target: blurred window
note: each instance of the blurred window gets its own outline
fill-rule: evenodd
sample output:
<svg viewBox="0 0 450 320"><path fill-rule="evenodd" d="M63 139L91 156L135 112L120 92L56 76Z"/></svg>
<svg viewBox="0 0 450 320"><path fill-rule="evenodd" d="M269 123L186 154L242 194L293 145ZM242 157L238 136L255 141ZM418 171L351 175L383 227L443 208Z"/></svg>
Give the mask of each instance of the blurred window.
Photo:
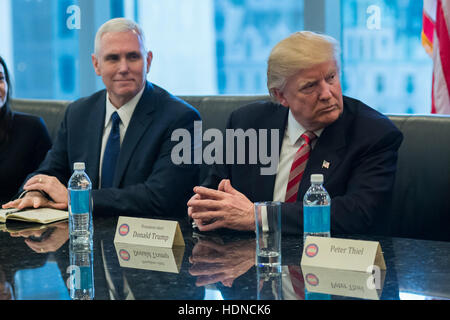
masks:
<svg viewBox="0 0 450 320"><path fill-rule="evenodd" d="M431 109L431 94L432 60L426 53L421 43L423 0L403 0L399 1L381 0L341 0L343 63L342 73L344 86L344 94L357 98L379 111L387 113L429 113Z"/></svg>

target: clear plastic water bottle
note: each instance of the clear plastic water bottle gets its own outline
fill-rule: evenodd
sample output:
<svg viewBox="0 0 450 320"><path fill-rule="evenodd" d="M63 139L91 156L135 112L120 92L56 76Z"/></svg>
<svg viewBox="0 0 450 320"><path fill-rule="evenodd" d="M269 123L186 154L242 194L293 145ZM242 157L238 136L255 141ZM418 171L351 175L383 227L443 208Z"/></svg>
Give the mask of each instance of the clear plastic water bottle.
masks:
<svg viewBox="0 0 450 320"><path fill-rule="evenodd" d="M304 241L307 236L315 236L330 237L330 206L331 200L329 194L323 186L324 179L322 174L311 174L311 185L304 197L303 202L304 230Z"/></svg>
<svg viewBox="0 0 450 320"><path fill-rule="evenodd" d="M69 289L71 300L92 300L94 297L94 288L93 265L93 250L69 250L70 258L70 265L67 272L70 273L70 277L67 280L67 284Z"/></svg>
<svg viewBox="0 0 450 320"><path fill-rule="evenodd" d="M74 172L69 181L68 186L69 227L70 246L75 249L84 250L88 250L92 249L93 226L92 225L92 206L91 195L92 185L88 176L85 172L85 164L82 162L74 163Z"/></svg>

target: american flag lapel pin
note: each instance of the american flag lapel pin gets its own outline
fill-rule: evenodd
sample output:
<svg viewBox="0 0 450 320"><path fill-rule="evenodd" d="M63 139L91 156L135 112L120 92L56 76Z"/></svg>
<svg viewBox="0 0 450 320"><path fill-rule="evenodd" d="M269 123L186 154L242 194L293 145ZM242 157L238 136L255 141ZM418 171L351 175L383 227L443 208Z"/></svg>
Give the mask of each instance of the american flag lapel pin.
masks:
<svg viewBox="0 0 450 320"><path fill-rule="evenodd" d="M330 163L331 162L329 162L325 160L324 159L322 166L322 168L329 169Z"/></svg>

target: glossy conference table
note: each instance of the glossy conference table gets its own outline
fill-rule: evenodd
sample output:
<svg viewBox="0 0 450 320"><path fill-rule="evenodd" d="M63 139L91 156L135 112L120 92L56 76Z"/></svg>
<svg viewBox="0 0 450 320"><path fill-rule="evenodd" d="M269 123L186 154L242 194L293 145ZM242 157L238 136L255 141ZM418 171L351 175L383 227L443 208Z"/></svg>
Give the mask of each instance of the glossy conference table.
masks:
<svg viewBox="0 0 450 320"><path fill-rule="evenodd" d="M294 300L320 299L325 300L356 299L382 300L415 299L450 299L450 243L443 242L381 237L347 237L353 239L380 241L387 267L376 291L368 292L364 284L368 274L357 284L351 282L361 275L326 272L334 292L311 292L306 290L300 267L302 238L283 236L282 263L282 272L269 274L257 269L254 265L255 246L254 233L238 232L221 232L206 234L193 231L187 220L179 221L185 242L185 247L176 247L172 250L147 247L115 245L113 241L118 217L94 218L94 247L91 266L93 287L93 298L97 300L124 299L151 300L261 300L279 299ZM0 299L33 300L43 299L52 300L70 299L68 285L73 270L74 258L69 249L67 221L39 230L14 231L21 223L16 222L1 226L0 239ZM89 277L81 281L88 286L91 281Z"/></svg>

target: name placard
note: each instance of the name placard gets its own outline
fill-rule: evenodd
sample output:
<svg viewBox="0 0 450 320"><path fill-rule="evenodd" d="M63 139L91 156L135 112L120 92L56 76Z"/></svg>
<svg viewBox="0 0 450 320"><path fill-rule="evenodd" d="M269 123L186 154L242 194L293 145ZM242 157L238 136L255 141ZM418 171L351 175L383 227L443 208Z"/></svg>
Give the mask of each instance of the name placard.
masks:
<svg viewBox="0 0 450 320"><path fill-rule="evenodd" d="M386 271L376 270L373 274L369 273L353 271L331 269L318 267L302 266L302 270L305 286L308 292L327 294L364 299L379 300L383 289Z"/></svg>
<svg viewBox="0 0 450 320"><path fill-rule="evenodd" d="M174 246L185 246L184 239L179 225L177 221L160 220L156 219L150 219L127 217L119 217L115 234L114 243L122 243L167 248L171 248Z"/></svg>
<svg viewBox="0 0 450 320"><path fill-rule="evenodd" d="M368 273L372 273L375 265L379 270L386 270L386 266L379 242L321 237L314 237L308 236L305 241L301 263L302 267L305 266L319 267L342 270L356 271Z"/></svg>
<svg viewBox="0 0 450 320"><path fill-rule="evenodd" d="M185 249L185 246L176 246L173 248L168 248L154 247L121 243L114 243L119 263L121 267L146 270L174 273L179 273L181 267Z"/></svg>

